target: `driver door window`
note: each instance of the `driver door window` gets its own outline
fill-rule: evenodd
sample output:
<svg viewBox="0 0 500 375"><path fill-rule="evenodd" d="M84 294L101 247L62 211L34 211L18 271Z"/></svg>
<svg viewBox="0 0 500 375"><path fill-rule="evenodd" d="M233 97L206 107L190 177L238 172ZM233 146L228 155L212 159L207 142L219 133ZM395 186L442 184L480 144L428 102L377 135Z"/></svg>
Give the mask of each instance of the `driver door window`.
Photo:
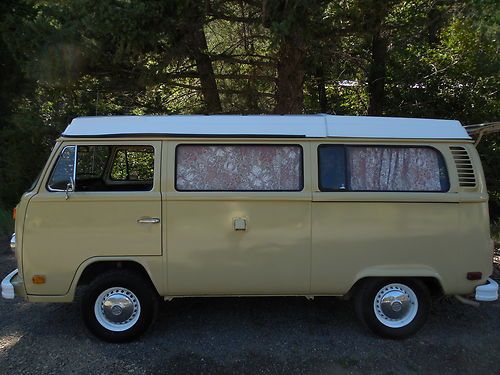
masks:
<svg viewBox="0 0 500 375"><path fill-rule="evenodd" d="M154 148L148 145L144 146L110 145L80 145L76 146L66 146L60 154L47 185L49 191L65 191L68 185L74 186L74 191L86 191L90 192L107 191L149 191L153 189L154 167Z"/></svg>

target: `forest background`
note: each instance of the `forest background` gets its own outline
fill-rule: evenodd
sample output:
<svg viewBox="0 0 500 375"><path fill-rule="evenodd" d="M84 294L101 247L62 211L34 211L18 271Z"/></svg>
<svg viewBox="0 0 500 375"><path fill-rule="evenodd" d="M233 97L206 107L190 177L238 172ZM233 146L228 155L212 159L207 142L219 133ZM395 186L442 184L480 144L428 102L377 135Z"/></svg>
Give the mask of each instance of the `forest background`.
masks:
<svg viewBox="0 0 500 375"><path fill-rule="evenodd" d="M499 60L500 8L496 0L339 0L41 0L1 0L0 10L0 237L13 230L9 212L40 171L58 135L74 117L101 115L186 114L255 114L318 113L458 119L464 124L491 122L499 119ZM490 213L493 231L498 234L500 223L500 136L494 135L484 139L479 146L490 196Z"/></svg>

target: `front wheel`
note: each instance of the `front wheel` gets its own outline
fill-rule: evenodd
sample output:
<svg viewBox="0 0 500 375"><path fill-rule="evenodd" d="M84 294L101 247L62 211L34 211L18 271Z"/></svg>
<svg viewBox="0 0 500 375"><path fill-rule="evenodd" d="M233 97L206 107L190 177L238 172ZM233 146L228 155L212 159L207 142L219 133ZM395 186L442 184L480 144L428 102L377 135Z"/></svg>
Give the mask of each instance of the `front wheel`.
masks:
<svg viewBox="0 0 500 375"><path fill-rule="evenodd" d="M371 279L362 284L356 296L356 311L359 318L375 333L385 338L398 339L402 339L410 336L416 333L424 324L427 320L429 313L431 302L430 294L427 288L421 281L413 279L399 279L401 280L387 279L383 280L377 279Z"/></svg>
<svg viewBox="0 0 500 375"><path fill-rule="evenodd" d="M139 275L125 270L109 272L98 277L89 285L82 299L82 311L84 323L93 334L102 339L109 342L123 342L135 339L145 332L152 323L158 308L158 297L150 284Z"/></svg>

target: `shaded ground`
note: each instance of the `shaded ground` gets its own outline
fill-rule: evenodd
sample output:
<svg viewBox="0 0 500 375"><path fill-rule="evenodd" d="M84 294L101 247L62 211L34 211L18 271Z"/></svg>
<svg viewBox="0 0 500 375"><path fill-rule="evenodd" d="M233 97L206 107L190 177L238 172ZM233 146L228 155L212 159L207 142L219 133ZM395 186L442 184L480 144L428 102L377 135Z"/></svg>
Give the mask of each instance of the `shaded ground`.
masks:
<svg viewBox="0 0 500 375"><path fill-rule="evenodd" d="M154 329L138 342L117 345L102 343L88 334L82 324L77 304L29 304L22 301L7 301L0 298L0 372L7 374L39 374L62 373L103 374L113 373L226 374L318 374L342 373L417 374L424 373L461 374L474 373L479 374L498 373L500 357L500 302L482 304L479 308L463 305L452 299L436 301L429 322L416 337L403 341L388 341L377 338L364 329L355 318L351 303L325 297L311 302L303 298L220 298L216 299L184 299L166 303ZM4 277L16 264L5 243L0 249L0 277Z"/></svg>

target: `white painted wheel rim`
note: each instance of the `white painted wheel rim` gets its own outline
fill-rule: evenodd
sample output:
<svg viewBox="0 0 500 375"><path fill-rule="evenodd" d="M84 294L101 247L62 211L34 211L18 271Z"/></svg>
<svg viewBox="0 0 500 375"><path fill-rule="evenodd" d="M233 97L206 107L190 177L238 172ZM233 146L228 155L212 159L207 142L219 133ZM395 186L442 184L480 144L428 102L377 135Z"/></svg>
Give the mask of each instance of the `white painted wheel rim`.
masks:
<svg viewBox="0 0 500 375"><path fill-rule="evenodd" d="M135 295L135 294L126 288L120 287L113 287L107 289L100 294L95 301L94 310L95 316L98 322L105 328L111 331L118 332L124 331L129 329L135 325L139 319L141 312L141 308L139 300Z"/></svg>
<svg viewBox="0 0 500 375"><path fill-rule="evenodd" d="M412 322L417 314L419 305L417 297L413 290L404 284L396 283L389 284L380 289L376 295L373 303L374 313L378 320L384 325L391 328L401 328L406 326Z"/></svg>

